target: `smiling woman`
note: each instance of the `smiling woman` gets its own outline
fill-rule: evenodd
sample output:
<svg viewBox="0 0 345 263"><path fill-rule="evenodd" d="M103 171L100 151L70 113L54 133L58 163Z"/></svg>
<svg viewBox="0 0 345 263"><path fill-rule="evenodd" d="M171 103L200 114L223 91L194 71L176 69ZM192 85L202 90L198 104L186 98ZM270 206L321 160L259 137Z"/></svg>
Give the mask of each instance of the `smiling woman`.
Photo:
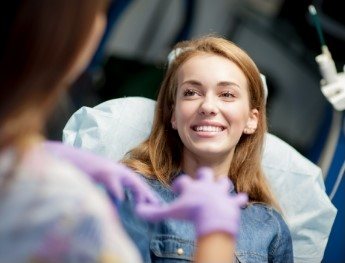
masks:
<svg viewBox="0 0 345 263"><path fill-rule="evenodd" d="M184 145L182 162L184 171L190 174L194 173L195 169L201 165L207 165L214 168L217 174L225 175L228 174L231 161L237 144L243 132L249 134L254 132L257 126L258 114L258 109L249 109L249 97L246 78L240 69L234 63L223 57L216 55L202 54L188 60L178 69L177 78L178 87L176 98L176 104L171 119L172 127L177 130L182 142ZM216 160L222 160L221 164ZM247 127L251 127L250 131Z"/></svg>
<svg viewBox="0 0 345 263"><path fill-rule="evenodd" d="M265 180L261 165L263 141L266 130L265 94L259 71L250 57L236 45L222 38L210 36L178 43L170 55L169 66L159 92L151 134L147 140L127 154L123 162L138 172L167 203L173 201L176 196L169 187L173 179L185 173L193 176L199 167L206 166L211 167L216 177L229 177L235 185L231 195L243 191L249 195L249 205L242 210L241 227L237 240L235 255L237 262L293 262L293 257L291 236L287 226L279 212L279 208ZM192 225L180 221L168 220L154 226L155 232L148 241L151 244L144 244L139 248L146 262L178 262L188 262L192 260L195 247L201 244L195 244L195 233ZM140 240L139 234L147 237L148 225L135 223L127 211L125 203L121 212L121 216L128 231L135 240ZM131 199L129 195L127 201L129 207ZM220 205L214 202L214 206Z"/></svg>

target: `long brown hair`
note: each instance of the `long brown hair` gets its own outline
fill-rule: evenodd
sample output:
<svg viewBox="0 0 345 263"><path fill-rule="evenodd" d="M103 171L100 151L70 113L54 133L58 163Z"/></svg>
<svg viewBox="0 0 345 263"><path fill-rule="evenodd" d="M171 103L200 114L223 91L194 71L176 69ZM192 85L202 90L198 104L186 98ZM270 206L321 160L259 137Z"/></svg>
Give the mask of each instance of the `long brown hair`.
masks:
<svg viewBox="0 0 345 263"><path fill-rule="evenodd" d="M15 144L18 139L26 135L41 133L46 119L62 92L68 87L70 83L62 83L66 75L70 70L85 44L91 32L97 14L105 14L107 4L107 0L20 0L15 2L12 12L12 17L7 17L7 28L0 52L0 121L0 150L7 145Z"/></svg>
<svg viewBox="0 0 345 263"><path fill-rule="evenodd" d="M171 128L171 118L176 97L177 87L177 72L179 67L190 58L199 54L205 53L212 54L224 57L236 64L243 72L247 79L249 90L250 108L259 110L258 126L254 134L247 135L243 134L236 147L228 175L233 182L238 192L246 192L249 196L249 200L253 202L262 202L278 207L265 179L262 169L261 164L264 135L267 129L266 123L265 100L264 90L259 71L250 57L241 49L233 43L221 37L209 36L197 39L183 42L177 44L174 49L182 51L171 63L167 71L159 92L151 134L147 140L127 154L123 161L126 165L147 176L155 178L165 185L169 185L176 174L181 171L181 162L183 145L176 131Z"/></svg>

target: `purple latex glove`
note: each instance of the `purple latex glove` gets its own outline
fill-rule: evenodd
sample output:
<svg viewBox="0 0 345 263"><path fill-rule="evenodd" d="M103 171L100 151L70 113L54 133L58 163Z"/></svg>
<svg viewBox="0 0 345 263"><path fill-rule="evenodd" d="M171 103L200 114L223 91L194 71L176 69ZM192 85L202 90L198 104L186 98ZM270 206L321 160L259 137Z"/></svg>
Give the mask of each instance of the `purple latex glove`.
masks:
<svg viewBox="0 0 345 263"><path fill-rule="evenodd" d="M239 194L233 197L229 193L230 187L233 187L231 182L227 177L223 177L215 181L212 170L208 168L201 168L197 171L197 175L195 180L186 175L182 175L175 179L172 186L173 191L180 195L173 203L158 206L147 204L139 204L136 209L138 214L145 219L153 221L157 221L169 218L189 220L195 225L197 238L216 231L228 233L235 236L237 234L239 226L241 207L247 203L248 199L246 194Z"/></svg>
<svg viewBox="0 0 345 263"><path fill-rule="evenodd" d="M46 141L44 144L45 149L52 154L68 161L81 170L95 181L101 183L116 197L122 201L124 197L124 187L128 187L133 192L136 203L146 203L157 204L160 202L148 185L136 174L130 169L123 165L102 157L96 155L90 152L69 146L59 142Z"/></svg>

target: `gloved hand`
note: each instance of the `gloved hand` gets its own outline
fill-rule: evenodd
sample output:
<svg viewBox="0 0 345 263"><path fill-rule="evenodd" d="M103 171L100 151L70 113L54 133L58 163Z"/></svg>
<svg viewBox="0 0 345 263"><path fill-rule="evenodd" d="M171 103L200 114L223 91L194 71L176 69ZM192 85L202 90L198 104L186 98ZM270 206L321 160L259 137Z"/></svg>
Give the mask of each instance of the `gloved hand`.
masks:
<svg viewBox="0 0 345 263"><path fill-rule="evenodd" d="M160 202L148 185L136 174L130 169L125 166L83 150L72 147L59 142L46 141L44 144L45 149L52 154L61 158L65 159L81 170L95 181L103 184L106 188L111 193L118 199L123 200L124 196L124 187L128 187L133 192L136 203L146 203L157 204Z"/></svg>
<svg viewBox="0 0 345 263"><path fill-rule="evenodd" d="M235 236L238 231L240 219L240 207L246 204L248 199L246 194L239 194L236 196L230 196L229 191L231 186L231 182L226 176L215 181L212 170L208 168L202 168L197 171L197 175L195 180L186 175L182 175L175 179L172 186L173 191L180 195L173 203L158 206L147 204L139 204L136 208L138 214L146 220L156 221L168 218L190 220L195 225L197 237L199 237L216 231L228 233Z"/></svg>

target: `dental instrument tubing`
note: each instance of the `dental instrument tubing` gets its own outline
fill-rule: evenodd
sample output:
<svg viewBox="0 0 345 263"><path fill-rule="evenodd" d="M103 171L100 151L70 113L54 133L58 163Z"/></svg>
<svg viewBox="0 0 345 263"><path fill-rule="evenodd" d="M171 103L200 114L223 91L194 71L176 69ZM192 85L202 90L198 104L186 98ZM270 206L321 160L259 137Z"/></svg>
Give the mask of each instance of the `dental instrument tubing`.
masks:
<svg viewBox="0 0 345 263"><path fill-rule="evenodd" d="M321 45L322 53L316 57L316 62L318 63L320 72L325 82L327 82L323 84L329 84L335 82L337 79L337 72L334 61L332 58L331 54L329 51L324 39L322 31L320 22L318 18L317 12L314 6L310 5L308 9L318 34Z"/></svg>

